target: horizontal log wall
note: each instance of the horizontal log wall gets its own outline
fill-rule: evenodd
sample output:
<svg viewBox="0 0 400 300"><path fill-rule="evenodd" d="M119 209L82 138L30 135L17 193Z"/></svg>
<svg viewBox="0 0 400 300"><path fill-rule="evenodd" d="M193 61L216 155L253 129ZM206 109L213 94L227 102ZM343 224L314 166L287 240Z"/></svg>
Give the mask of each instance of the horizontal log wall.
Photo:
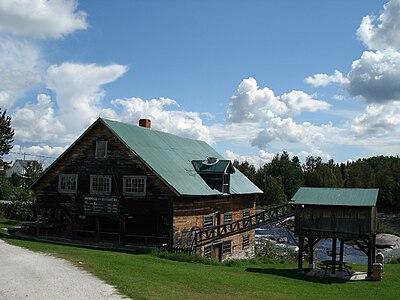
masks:
<svg viewBox="0 0 400 300"><path fill-rule="evenodd" d="M307 205L303 207L299 205L296 205L295 210L295 232L296 236L330 238L356 239L363 238L367 238L376 234L376 208L366 207L344 206L339 206Z"/></svg>
<svg viewBox="0 0 400 300"><path fill-rule="evenodd" d="M246 195L236 196L232 195L218 198L189 198L175 199L173 205L173 242L174 246L183 247L190 247L193 241L195 228L203 228L204 216L212 214L214 217L214 225L218 224L216 218L219 217L220 224L224 224L224 213L232 212L232 222L243 218L243 211L247 211L251 214L255 214L255 200L254 195ZM232 240L232 253L228 255L224 255L223 259L234 257L246 257L254 255L255 235L255 230L251 230L244 234L238 234L225 239L218 240L213 244L218 244L226 240ZM250 234L250 245L249 249L242 250L243 239L242 235ZM201 253L205 250L202 247Z"/></svg>

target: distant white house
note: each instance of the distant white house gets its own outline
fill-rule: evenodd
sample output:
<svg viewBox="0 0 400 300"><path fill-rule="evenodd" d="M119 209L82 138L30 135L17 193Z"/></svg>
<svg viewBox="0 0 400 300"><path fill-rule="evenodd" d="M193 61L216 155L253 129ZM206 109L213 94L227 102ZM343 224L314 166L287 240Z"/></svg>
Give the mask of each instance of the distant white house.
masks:
<svg viewBox="0 0 400 300"><path fill-rule="evenodd" d="M21 176L25 175L26 171L27 168L31 165L38 165L38 161L34 160L28 160L17 159L14 163L10 168L6 169L6 177L9 178L15 173L20 176Z"/></svg>

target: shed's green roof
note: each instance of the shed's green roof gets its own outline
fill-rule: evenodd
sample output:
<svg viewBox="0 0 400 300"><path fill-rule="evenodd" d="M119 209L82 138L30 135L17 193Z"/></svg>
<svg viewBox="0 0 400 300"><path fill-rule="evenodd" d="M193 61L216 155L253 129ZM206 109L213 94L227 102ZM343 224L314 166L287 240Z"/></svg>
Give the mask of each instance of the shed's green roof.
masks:
<svg viewBox="0 0 400 300"><path fill-rule="evenodd" d="M356 188L319 188L301 187L291 199L292 204L299 205L327 205L350 206L376 206L377 198L379 189L373 188L366 189Z"/></svg>
<svg viewBox="0 0 400 300"><path fill-rule="evenodd" d="M180 195L203 196L221 195L222 192L211 188L202 178L196 170L192 162L194 160L200 160L204 161L207 157L215 157L223 161L225 159L205 142L182 137L151 129L105 119L100 119L100 121L119 137L126 146L146 164L167 184ZM257 187L246 177L240 171L236 170L230 177L230 194L247 194L262 193L262 191Z"/></svg>

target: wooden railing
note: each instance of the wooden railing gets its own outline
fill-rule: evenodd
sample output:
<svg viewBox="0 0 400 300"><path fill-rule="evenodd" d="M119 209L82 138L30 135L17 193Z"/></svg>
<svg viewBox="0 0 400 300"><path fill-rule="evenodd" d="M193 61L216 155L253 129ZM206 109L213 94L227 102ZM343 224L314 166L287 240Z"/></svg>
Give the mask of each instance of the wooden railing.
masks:
<svg viewBox="0 0 400 300"><path fill-rule="evenodd" d="M199 247L212 242L219 239L231 236L236 234L245 232L259 227L266 224L285 219L293 215L293 209L292 205L287 204L279 206L259 212L255 214L233 222L229 223L202 229L198 230L195 234L193 245L194 248Z"/></svg>

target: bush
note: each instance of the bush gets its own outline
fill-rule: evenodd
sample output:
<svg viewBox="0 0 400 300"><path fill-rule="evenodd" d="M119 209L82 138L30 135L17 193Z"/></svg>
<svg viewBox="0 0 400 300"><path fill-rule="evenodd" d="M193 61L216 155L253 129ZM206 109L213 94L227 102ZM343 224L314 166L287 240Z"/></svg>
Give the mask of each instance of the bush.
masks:
<svg viewBox="0 0 400 300"><path fill-rule="evenodd" d="M256 243L255 249L255 253L257 257L271 259L275 259L279 258L278 252L276 246L274 242L269 240L261 240Z"/></svg>
<svg viewBox="0 0 400 300"><path fill-rule="evenodd" d="M198 254L175 253L171 253L166 250L160 249L162 250L157 250L152 252L153 254L154 255L160 258L163 258L175 261L185 262L196 263L211 265L218 265L222 264L218 261L202 256Z"/></svg>
<svg viewBox="0 0 400 300"><path fill-rule="evenodd" d="M31 191L21 188L15 188L9 198L12 203L6 207L5 213L8 218L18 220L31 220L34 216L34 210L33 206L36 200L34 195Z"/></svg>
<svg viewBox="0 0 400 300"><path fill-rule="evenodd" d="M400 257L391 257L388 259L388 263L391 264L399 264L400 262Z"/></svg>

